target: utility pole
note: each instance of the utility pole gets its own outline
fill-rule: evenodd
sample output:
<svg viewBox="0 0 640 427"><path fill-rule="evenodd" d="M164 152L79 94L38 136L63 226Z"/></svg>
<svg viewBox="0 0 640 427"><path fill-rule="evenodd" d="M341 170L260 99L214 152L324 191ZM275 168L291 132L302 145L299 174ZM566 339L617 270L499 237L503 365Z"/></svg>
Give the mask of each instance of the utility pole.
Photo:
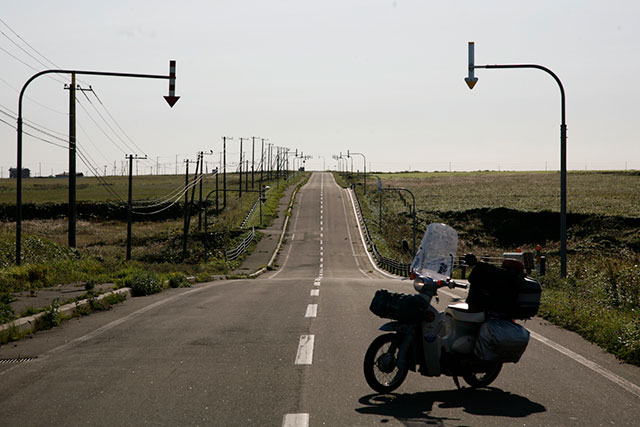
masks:
<svg viewBox="0 0 640 427"><path fill-rule="evenodd" d="M248 192L249 172L249 162L247 158L245 161L245 192L249 193Z"/></svg>
<svg viewBox="0 0 640 427"><path fill-rule="evenodd" d="M252 157L251 176L251 187L253 190L254 186L254 179L255 159L255 141L256 137L252 137Z"/></svg>
<svg viewBox="0 0 640 427"><path fill-rule="evenodd" d="M241 198L242 194L242 179L243 159L243 139L249 139L247 138L240 137L240 144L239 165L239 171L238 169L239 175L239 190L238 197Z"/></svg>
<svg viewBox="0 0 640 427"><path fill-rule="evenodd" d="M226 192L227 194L226 177L226 141L229 140L234 140L232 139L234 138L230 137L223 136L223 209L226 209L227 205L227 199Z"/></svg>
<svg viewBox="0 0 640 427"><path fill-rule="evenodd" d="M263 181L264 165L264 144L265 138L261 138L261 163L260 176L260 180L261 186Z"/></svg>
<svg viewBox="0 0 640 427"><path fill-rule="evenodd" d="M185 185L184 216L183 221L184 219L183 232L183 261L186 257L187 250L188 228L188 196L189 174L189 159L184 159L186 169L185 178Z"/></svg>
<svg viewBox="0 0 640 427"><path fill-rule="evenodd" d="M272 178L272 149L273 145L274 144L270 143L268 145L268 170L268 180L271 180Z"/></svg>
<svg viewBox="0 0 640 427"><path fill-rule="evenodd" d="M128 192L128 198L127 221L127 233L126 256L127 261L131 259L131 251L132 229L133 214L132 207L132 188L133 166L133 159L147 159L146 155L143 157L139 157L136 155L129 155L125 156L129 161L129 169Z"/></svg>
<svg viewBox="0 0 640 427"><path fill-rule="evenodd" d="M92 89L83 89L79 86L76 87L76 82L75 73L71 73L71 84L64 87L65 90L69 90L69 160L68 213L68 243L69 247L76 248L76 227L77 219L76 196L76 180L77 176L76 169L76 90L85 91L92 91Z"/></svg>
<svg viewBox="0 0 640 427"><path fill-rule="evenodd" d="M76 123L75 119L76 115L75 78L75 73L71 73L71 85L68 87L70 96L69 101L69 181L68 228L68 243L69 247L76 248ZM130 249L128 249L129 258L130 256ZM129 203L129 209L131 209L131 203Z"/></svg>
<svg viewBox="0 0 640 427"><path fill-rule="evenodd" d="M202 231L202 208L203 204L202 195L204 175L204 159L203 161L205 155L212 155L214 150L209 150L208 152L202 151L199 153L200 159L200 176L201 178L199 184L199 212L198 231Z"/></svg>

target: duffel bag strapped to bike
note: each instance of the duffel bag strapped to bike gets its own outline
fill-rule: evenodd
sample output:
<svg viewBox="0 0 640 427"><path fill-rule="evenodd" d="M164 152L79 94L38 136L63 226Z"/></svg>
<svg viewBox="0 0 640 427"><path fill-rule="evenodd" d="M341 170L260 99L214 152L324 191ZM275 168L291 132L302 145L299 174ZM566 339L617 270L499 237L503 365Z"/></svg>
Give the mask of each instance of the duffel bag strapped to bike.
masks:
<svg viewBox="0 0 640 427"><path fill-rule="evenodd" d="M477 337L474 349L474 355L482 360L494 362L511 363L518 363L528 344L530 335L529 331L520 325L508 320L502 319L490 319L482 324Z"/></svg>
<svg viewBox="0 0 640 427"><path fill-rule="evenodd" d="M406 323L418 323L422 321L428 309L429 303L424 298L419 295L413 295L398 293L392 293L385 289L376 291L370 305L370 311L379 317L397 320Z"/></svg>

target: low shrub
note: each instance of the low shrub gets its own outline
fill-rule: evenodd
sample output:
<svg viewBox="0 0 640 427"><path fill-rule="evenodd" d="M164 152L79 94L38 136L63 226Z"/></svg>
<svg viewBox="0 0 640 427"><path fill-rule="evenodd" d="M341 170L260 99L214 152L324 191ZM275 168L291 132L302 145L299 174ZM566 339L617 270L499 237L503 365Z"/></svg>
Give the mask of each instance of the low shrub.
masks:
<svg viewBox="0 0 640 427"><path fill-rule="evenodd" d="M131 288L131 292L133 296L144 296L161 292L164 287L162 282L156 274L142 270L138 270L124 279L124 285Z"/></svg>
<svg viewBox="0 0 640 427"><path fill-rule="evenodd" d="M50 305L46 307L44 311L44 315L38 319L36 326L36 330L40 330L49 329L58 326L62 322L62 317L59 311L59 304L56 298Z"/></svg>
<svg viewBox="0 0 640 427"><path fill-rule="evenodd" d="M191 285L187 278L185 274L177 272L174 272L169 274L167 279L169 287L174 288L184 287L188 287Z"/></svg>
<svg viewBox="0 0 640 427"><path fill-rule="evenodd" d="M0 302L0 324L3 324L11 321L15 319L15 314L11 306L3 302Z"/></svg>

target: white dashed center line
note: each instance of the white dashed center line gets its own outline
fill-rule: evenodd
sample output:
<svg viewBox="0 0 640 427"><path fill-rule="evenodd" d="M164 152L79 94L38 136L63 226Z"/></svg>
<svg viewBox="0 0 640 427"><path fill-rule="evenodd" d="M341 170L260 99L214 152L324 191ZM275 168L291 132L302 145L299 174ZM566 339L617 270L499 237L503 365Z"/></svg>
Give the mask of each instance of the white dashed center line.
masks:
<svg viewBox="0 0 640 427"><path fill-rule="evenodd" d="M318 305L316 304L309 304L307 307L306 314L305 312L305 317L310 318L310 317L313 318L317 316L317 311Z"/></svg>
<svg viewBox="0 0 640 427"><path fill-rule="evenodd" d="M297 414L286 414L284 417L282 427L308 427L309 423L309 414L305 413L299 413Z"/></svg>
<svg viewBox="0 0 640 427"><path fill-rule="evenodd" d="M301 335L300 337L299 344L295 361L295 365L311 365L313 357L314 335Z"/></svg>

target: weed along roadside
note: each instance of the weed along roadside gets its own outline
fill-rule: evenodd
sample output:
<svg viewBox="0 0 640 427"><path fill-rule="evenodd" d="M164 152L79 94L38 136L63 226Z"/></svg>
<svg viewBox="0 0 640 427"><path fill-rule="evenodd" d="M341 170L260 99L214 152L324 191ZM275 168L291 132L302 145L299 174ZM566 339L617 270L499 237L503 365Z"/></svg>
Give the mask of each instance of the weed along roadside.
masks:
<svg viewBox="0 0 640 427"><path fill-rule="evenodd" d="M119 254L112 253L117 239L103 246L91 244L73 250L49 238L28 234L24 238L25 257L30 261L18 267L10 259L12 235L4 230L0 231L0 246L4 255L0 255L0 344L15 340L37 331L50 328L69 318L108 309L130 297L144 296L160 292L168 288L190 287L194 283L234 277L256 277L268 263L273 267L273 260L261 258L271 257L281 243L288 217L296 192L309 178L310 174L297 174L267 190L260 226L257 212L247 215L254 201L246 197L229 204L229 211L210 216L210 233L197 232L197 223L192 226L189 236L187 258L182 262L172 258L173 252L180 252L181 242L176 222L153 223L159 226L150 239L156 244L156 257L149 257L148 239L134 246L133 261L124 261L123 240L119 240ZM237 260L225 261L224 253L235 246L246 234L246 228L240 230L237 218L244 219L247 227L255 227L255 239ZM94 221L96 227L114 227L113 221ZM208 239L206 258L204 251L204 239ZM240 270L245 264L250 270Z"/></svg>
<svg viewBox="0 0 640 427"><path fill-rule="evenodd" d="M543 286L542 303L539 316L561 327L575 332L626 362L640 366L640 212L636 197L640 190L640 173L622 172L570 172L568 176L568 277L561 280L559 264L559 225L557 173L533 172L500 172L376 173L383 187L402 187L410 189L416 196L417 234L421 236L429 222L443 222L455 228L459 236L458 253L500 258L505 252L534 251L539 244L547 262L546 276L538 277ZM411 262L401 245L402 239L410 240L412 220L409 203L400 192L369 190L365 196L362 176L334 173L337 182L345 187L353 185L360 201L362 215L369 228L371 237L381 255L405 263Z"/></svg>

